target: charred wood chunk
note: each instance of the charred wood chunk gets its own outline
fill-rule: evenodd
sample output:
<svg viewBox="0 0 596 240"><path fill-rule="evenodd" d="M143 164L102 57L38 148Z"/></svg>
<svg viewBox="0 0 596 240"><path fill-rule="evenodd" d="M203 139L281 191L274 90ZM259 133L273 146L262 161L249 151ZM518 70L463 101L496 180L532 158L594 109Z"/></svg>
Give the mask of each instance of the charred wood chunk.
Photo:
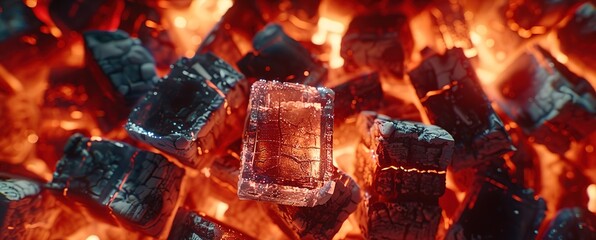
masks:
<svg viewBox="0 0 596 240"><path fill-rule="evenodd" d="M505 13L508 19L509 28L514 31L517 31L519 35L526 38L535 35L548 33L548 30L556 26L559 22L565 18L570 10L575 7L577 3L582 2L581 0L569 0L565 1L553 0L510 0Z"/></svg>
<svg viewBox="0 0 596 240"><path fill-rule="evenodd" d="M155 71L155 64L152 56L141 44L139 40L131 37L123 31L110 32L106 31L89 31L84 34L86 53L86 63L90 73L86 83L91 100L95 102L92 106L100 127L105 133L122 125L134 104L153 87L158 78Z"/></svg>
<svg viewBox="0 0 596 240"><path fill-rule="evenodd" d="M277 205L273 207L273 215L282 229L290 236L292 236L296 239L331 239L339 230L341 226L351 213L355 211L361 200L360 189L354 180L345 174L341 173L335 180L335 189L332 196L325 204L312 207L298 207L283 205Z"/></svg>
<svg viewBox="0 0 596 240"><path fill-rule="evenodd" d="M237 64L241 71L248 77L260 79L277 80L285 82L289 82L300 83L312 86L317 86L327 78L327 69L311 55L309 51L299 43L287 35L279 25L273 24L268 25L255 36L253 40L253 46L255 51L247 53Z"/></svg>
<svg viewBox="0 0 596 240"><path fill-rule="evenodd" d="M108 32L110 31L89 31L84 33L85 44L87 52L87 64L91 67L98 67L101 74L96 76L105 76L99 79L100 86L106 87L109 93L118 93L108 97L117 98L122 97L127 106L133 105L154 86L158 79L155 70L155 61L149 52L143 47L138 39L132 38L126 33L122 31Z"/></svg>
<svg viewBox="0 0 596 240"><path fill-rule="evenodd" d="M35 17L35 15L30 8L26 6L24 2L19 0L6 0L1 2L0 3L0 9L5 10L0 12L0 42L10 38L15 37L30 31L34 30L43 24Z"/></svg>
<svg viewBox="0 0 596 240"><path fill-rule="evenodd" d="M77 135L73 135L65 147L64 156L58 163L52 179L48 186L53 189L60 191L67 201L71 198L84 204L95 215L101 217L111 223L119 223L130 229L139 231L152 236L158 236L161 232L176 204L184 171L161 155L138 149L123 143L106 140L93 140Z"/></svg>
<svg viewBox="0 0 596 240"><path fill-rule="evenodd" d="M242 166L238 194L241 199L252 199L296 206L313 206L325 203L333 192L334 183L331 178L334 171L332 163L333 107L334 92L324 87L317 88L295 83L284 83L262 80L253 84L250 97L250 107L246 123L243 144Z"/></svg>
<svg viewBox="0 0 596 240"><path fill-rule="evenodd" d="M0 180L0 230L0 238L9 240L26 239L50 239L51 227L55 222L59 210L55 208L55 198L48 194L44 193L39 183L26 180L12 179Z"/></svg>
<svg viewBox="0 0 596 240"><path fill-rule="evenodd" d="M596 18L596 9L594 3L586 2L577 9L571 18L561 29L557 30L557 35L559 40L560 48L566 55L573 59L577 59L587 67L596 65L596 60L591 53L596 52L596 44L593 44L594 39L596 39Z"/></svg>
<svg viewBox="0 0 596 240"><path fill-rule="evenodd" d="M406 16L401 14L393 14L385 15L374 14L370 15L358 15L351 21L341 43L341 55L345 62L345 66L349 68L370 68L377 71L386 72L400 76L404 73L404 64L412 51L413 45L413 39L411 34Z"/></svg>
<svg viewBox="0 0 596 240"><path fill-rule="evenodd" d="M561 64L543 49L537 48L534 54L526 53L520 56L507 70L498 81L500 92L500 96L497 101L511 118L523 129L525 133L533 136L535 141L545 145L553 152L562 153L568 149L571 141L580 140L596 130L596 93L588 81L574 74Z"/></svg>
<svg viewBox="0 0 596 240"><path fill-rule="evenodd" d="M252 38L266 25L266 21L263 19L263 15L267 15L259 7L257 1L236 1L227 11L204 39L196 52L202 54L212 52L227 62L234 65L243 58L243 55L252 49Z"/></svg>
<svg viewBox="0 0 596 240"><path fill-rule="evenodd" d="M332 88L336 95L334 104L335 106L334 119L335 123L343 121L350 116L365 110L376 110L380 105L383 98L383 93L378 73L372 73L370 74L362 75L348 81L348 82Z"/></svg>
<svg viewBox="0 0 596 240"><path fill-rule="evenodd" d="M176 47L170 37L170 33L167 28L163 26L162 20L162 15L160 12L159 7L155 7L156 2L152 3L147 1L133 1L129 0L125 2L118 29L125 31L131 35L136 37L141 40L143 46L147 48L151 53L155 59L156 65L159 69L166 69L177 60ZM183 1L170 2L170 5L183 3Z"/></svg>
<svg viewBox="0 0 596 240"><path fill-rule="evenodd" d="M201 165L209 165L211 159L207 153L218 151L240 137L242 124L245 116L248 89L247 84L243 76L222 60L211 54L197 55L191 59L183 58L173 65L171 71L167 76L157 83L155 88L150 91L133 110L125 127L127 131L133 138L147 143L178 158L183 164L195 167Z"/></svg>
<svg viewBox="0 0 596 240"><path fill-rule="evenodd" d="M208 217L204 216L185 208L179 208L176 214L172 228L168 237L169 240L183 240L206 239L212 240L241 239L253 239L248 236L217 221Z"/></svg>
<svg viewBox="0 0 596 240"><path fill-rule="evenodd" d="M583 239L596 239L596 215L586 209L580 208L566 208L559 211L550 223L545 231L542 239L553 240L557 239L560 240Z"/></svg>
<svg viewBox="0 0 596 240"><path fill-rule="evenodd" d="M371 146L373 157L376 161L376 168L373 175L373 190L384 201L406 201L427 202L436 205L438 198L445 192L445 171L451 160L454 142L450 134L438 127L419 123L381 119L376 119L371 129L372 142Z"/></svg>
<svg viewBox="0 0 596 240"><path fill-rule="evenodd" d="M456 170L475 165L487 160L495 159L506 153L515 149L501 121L492 108L478 81L477 76L461 48L448 49L445 55L432 55L422 62L420 66L409 73L418 96L430 119L431 123L447 130L453 137L456 142L453 166Z"/></svg>
<svg viewBox="0 0 596 240"><path fill-rule="evenodd" d="M448 231L446 239L534 239L538 231L540 225L545 216L545 212L546 208L544 200L535 196L533 190L523 188L514 184L506 178L489 176L483 178L478 181L467 195L456 214L454 223Z"/></svg>
<svg viewBox="0 0 596 240"><path fill-rule="evenodd" d="M417 202L372 202L368 210L368 215L369 219L368 228L369 239L435 239L436 234L441 217L441 208L436 204L428 204Z"/></svg>
<svg viewBox="0 0 596 240"><path fill-rule="evenodd" d="M372 186L373 177L376 163L373 160L373 156L372 143L373 139L370 131L376 119L390 120L389 116L382 115L372 111L362 111L359 115L356 121L356 125L361 138L356 148L356 159L354 177L358 184L364 189L368 191Z"/></svg>

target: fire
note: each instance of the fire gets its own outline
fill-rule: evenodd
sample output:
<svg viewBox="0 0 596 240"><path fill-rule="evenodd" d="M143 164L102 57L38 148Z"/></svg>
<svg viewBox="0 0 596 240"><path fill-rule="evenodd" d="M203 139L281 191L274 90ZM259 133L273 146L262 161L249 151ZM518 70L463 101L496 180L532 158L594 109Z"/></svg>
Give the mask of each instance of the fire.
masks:
<svg viewBox="0 0 596 240"><path fill-rule="evenodd" d="M340 56L341 42L342 37L345 32L345 25L342 23L325 17L321 17L318 22L317 27L317 32L312 36L311 40L313 43L318 45L329 44L331 49L328 56L329 60L329 64L330 68L335 69L342 67L344 63L344 59Z"/></svg>

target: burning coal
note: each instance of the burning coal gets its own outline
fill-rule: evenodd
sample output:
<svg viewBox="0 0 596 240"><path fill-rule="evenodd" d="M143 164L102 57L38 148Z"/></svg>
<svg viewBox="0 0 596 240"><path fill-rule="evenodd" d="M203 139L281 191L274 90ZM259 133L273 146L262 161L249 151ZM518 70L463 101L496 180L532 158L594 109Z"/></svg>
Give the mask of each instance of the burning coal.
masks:
<svg viewBox="0 0 596 240"><path fill-rule="evenodd" d="M0 239L485 239L596 239L596 71L594 67L596 12L592 1L503 0L491 1L451 0L447 1L231 0L5 0L0 2L0 116Z"/></svg>

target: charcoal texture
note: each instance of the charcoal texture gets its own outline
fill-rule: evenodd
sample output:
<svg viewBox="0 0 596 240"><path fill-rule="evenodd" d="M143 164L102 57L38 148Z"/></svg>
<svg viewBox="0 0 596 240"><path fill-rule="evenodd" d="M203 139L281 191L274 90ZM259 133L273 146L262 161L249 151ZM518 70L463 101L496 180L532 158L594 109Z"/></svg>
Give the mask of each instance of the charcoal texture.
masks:
<svg viewBox="0 0 596 240"><path fill-rule="evenodd" d="M183 58L173 65L170 73L155 86L133 110L125 126L128 133L134 138L142 141L178 158L182 163L194 167L211 164L208 153L218 151L240 137L242 122L244 120L247 103L248 88L245 79L229 65L212 54L196 55L192 59Z"/></svg>
<svg viewBox="0 0 596 240"><path fill-rule="evenodd" d="M51 227L55 222L59 210L55 209L55 198L48 194L44 193L39 183L26 180L11 179L0 180L0 230L0 238L8 240L35 239L50 239L51 231Z"/></svg>
<svg viewBox="0 0 596 240"><path fill-rule="evenodd" d="M437 199L445 192L445 180L446 168L450 164L453 151L453 139L449 133L438 127L403 121L393 121L381 119L376 119L371 129L372 141L371 149L375 151L373 157L376 161L376 168L373 175L373 190L385 201L407 201L428 202L436 205Z"/></svg>
<svg viewBox="0 0 596 240"><path fill-rule="evenodd" d="M509 116L523 129L525 133L533 136L535 141L545 145L553 152L562 153L568 149L570 142L580 140L596 130L596 93L589 82L571 72L543 49L537 48L533 55L529 52L521 55L508 69L498 81L501 96L497 101Z"/></svg>
<svg viewBox="0 0 596 240"><path fill-rule="evenodd" d="M160 234L168 218L172 213L177 201L184 170L176 166L161 155L141 150L123 143L105 140L93 140L77 135L73 135L65 147L64 156L58 163L52 180L47 186L60 192L68 202L72 196L74 200L79 201L94 214L113 223L118 223L127 228L143 232L148 235L155 236Z"/></svg>
<svg viewBox="0 0 596 240"><path fill-rule="evenodd" d="M423 203L413 202L375 202L370 205L368 210L369 220L368 239L435 239L437 230L441 217L441 208L437 205L428 205Z"/></svg>
<svg viewBox="0 0 596 240"><path fill-rule="evenodd" d="M455 140L455 149L453 166L456 170L478 164L489 160L496 159L502 155L515 149L508 134L504 128L504 124L494 111L480 85L476 75L462 49L455 48L446 51L444 55L433 55L424 60L416 69L412 70L409 74L418 96L429 117L431 123L447 130Z"/></svg>
<svg viewBox="0 0 596 240"><path fill-rule="evenodd" d="M549 240L563 240L580 239L584 240L591 239L596 239L596 215L586 209L580 208L566 208L559 211L550 223L544 233L542 239Z"/></svg>
<svg viewBox="0 0 596 240"><path fill-rule="evenodd" d="M545 216L546 205L544 199L536 197L531 189L525 189L502 177L489 176L480 178L469 191L454 218L454 223L447 232L446 239L535 239L537 232L540 225Z"/></svg>
<svg viewBox="0 0 596 240"><path fill-rule="evenodd" d="M374 110L378 109L383 99L383 93L380 81L379 73L371 73L369 74L365 74L351 79L347 82L332 88L335 93L334 110L334 120L336 124L343 121L348 117L365 110Z"/></svg>
<svg viewBox="0 0 596 240"><path fill-rule="evenodd" d="M255 51L250 52L241 59L237 64L241 71L248 77L259 79L276 80L286 82L300 83L312 86L317 86L327 78L327 69L311 55L309 51L299 43L287 35L279 25L271 24L256 34L253 40L253 46Z"/></svg>
<svg viewBox="0 0 596 240"><path fill-rule="evenodd" d="M87 55L88 65L98 66L101 73L99 76L105 76L107 79L99 77L98 81L107 81L108 83L99 82L100 86L110 88L102 90L110 93L117 92L114 96L107 96L114 98L122 97L126 105L130 106L134 105L137 101L151 89L158 80L155 70L155 62L151 54L143 47L138 39L132 38L126 33L122 31L108 32L110 31L89 31L84 33L85 44L87 51Z"/></svg>
<svg viewBox="0 0 596 240"><path fill-rule="evenodd" d="M334 94L332 90L321 87L317 88L295 83L284 83L262 80L253 84L250 97L250 106L243 137L242 168L239 182L238 196L242 199L249 199L267 201L296 206L312 206L324 204L333 192L333 183L331 179L334 169L332 162L333 132L333 104Z"/></svg>
<svg viewBox="0 0 596 240"><path fill-rule="evenodd" d="M168 240L195 240L199 239L216 240L232 240L253 239L242 233L223 225L215 220L198 214L197 213L185 208L179 208L176 214L172 228L168 237Z"/></svg>
<svg viewBox="0 0 596 240"><path fill-rule="evenodd" d="M341 56L345 61L346 68L370 68L377 71L386 72L399 76L403 76L405 63L413 48L413 41L406 16L401 14L391 14L387 15L379 14L371 14L369 15L359 15L354 17L350 23L347 30L342 39L341 46Z"/></svg>
<svg viewBox="0 0 596 240"><path fill-rule="evenodd" d="M369 197L363 206L359 207L358 214L362 222L361 230L371 239L434 239L441 216L441 210L437 199L445 193L445 182L446 168L450 164L454 146L454 140L448 132L436 126L412 122L392 120L386 116L377 114L373 112L362 112L359 117L357 123L362 139L357 150L357 159L356 174L366 186Z"/></svg>
<svg viewBox="0 0 596 240"><path fill-rule="evenodd" d="M340 227L350 214L354 212L361 200L360 189L354 180L346 174L340 173L335 180L335 188L332 196L325 204L312 207L298 207L283 205L276 205L272 207L272 214L277 221L278 225L290 236L296 239L330 239L338 232Z"/></svg>

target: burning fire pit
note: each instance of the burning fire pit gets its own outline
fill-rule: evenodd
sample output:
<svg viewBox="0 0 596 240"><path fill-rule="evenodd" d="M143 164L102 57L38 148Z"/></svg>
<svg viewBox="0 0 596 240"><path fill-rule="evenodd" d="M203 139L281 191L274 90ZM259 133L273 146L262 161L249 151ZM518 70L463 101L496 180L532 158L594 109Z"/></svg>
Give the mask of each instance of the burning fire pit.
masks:
<svg viewBox="0 0 596 240"><path fill-rule="evenodd" d="M492 1L272 0L4 0L0 2L0 150L0 239L481 239L596 239L596 67L596 11L593 1L503 0Z"/></svg>

